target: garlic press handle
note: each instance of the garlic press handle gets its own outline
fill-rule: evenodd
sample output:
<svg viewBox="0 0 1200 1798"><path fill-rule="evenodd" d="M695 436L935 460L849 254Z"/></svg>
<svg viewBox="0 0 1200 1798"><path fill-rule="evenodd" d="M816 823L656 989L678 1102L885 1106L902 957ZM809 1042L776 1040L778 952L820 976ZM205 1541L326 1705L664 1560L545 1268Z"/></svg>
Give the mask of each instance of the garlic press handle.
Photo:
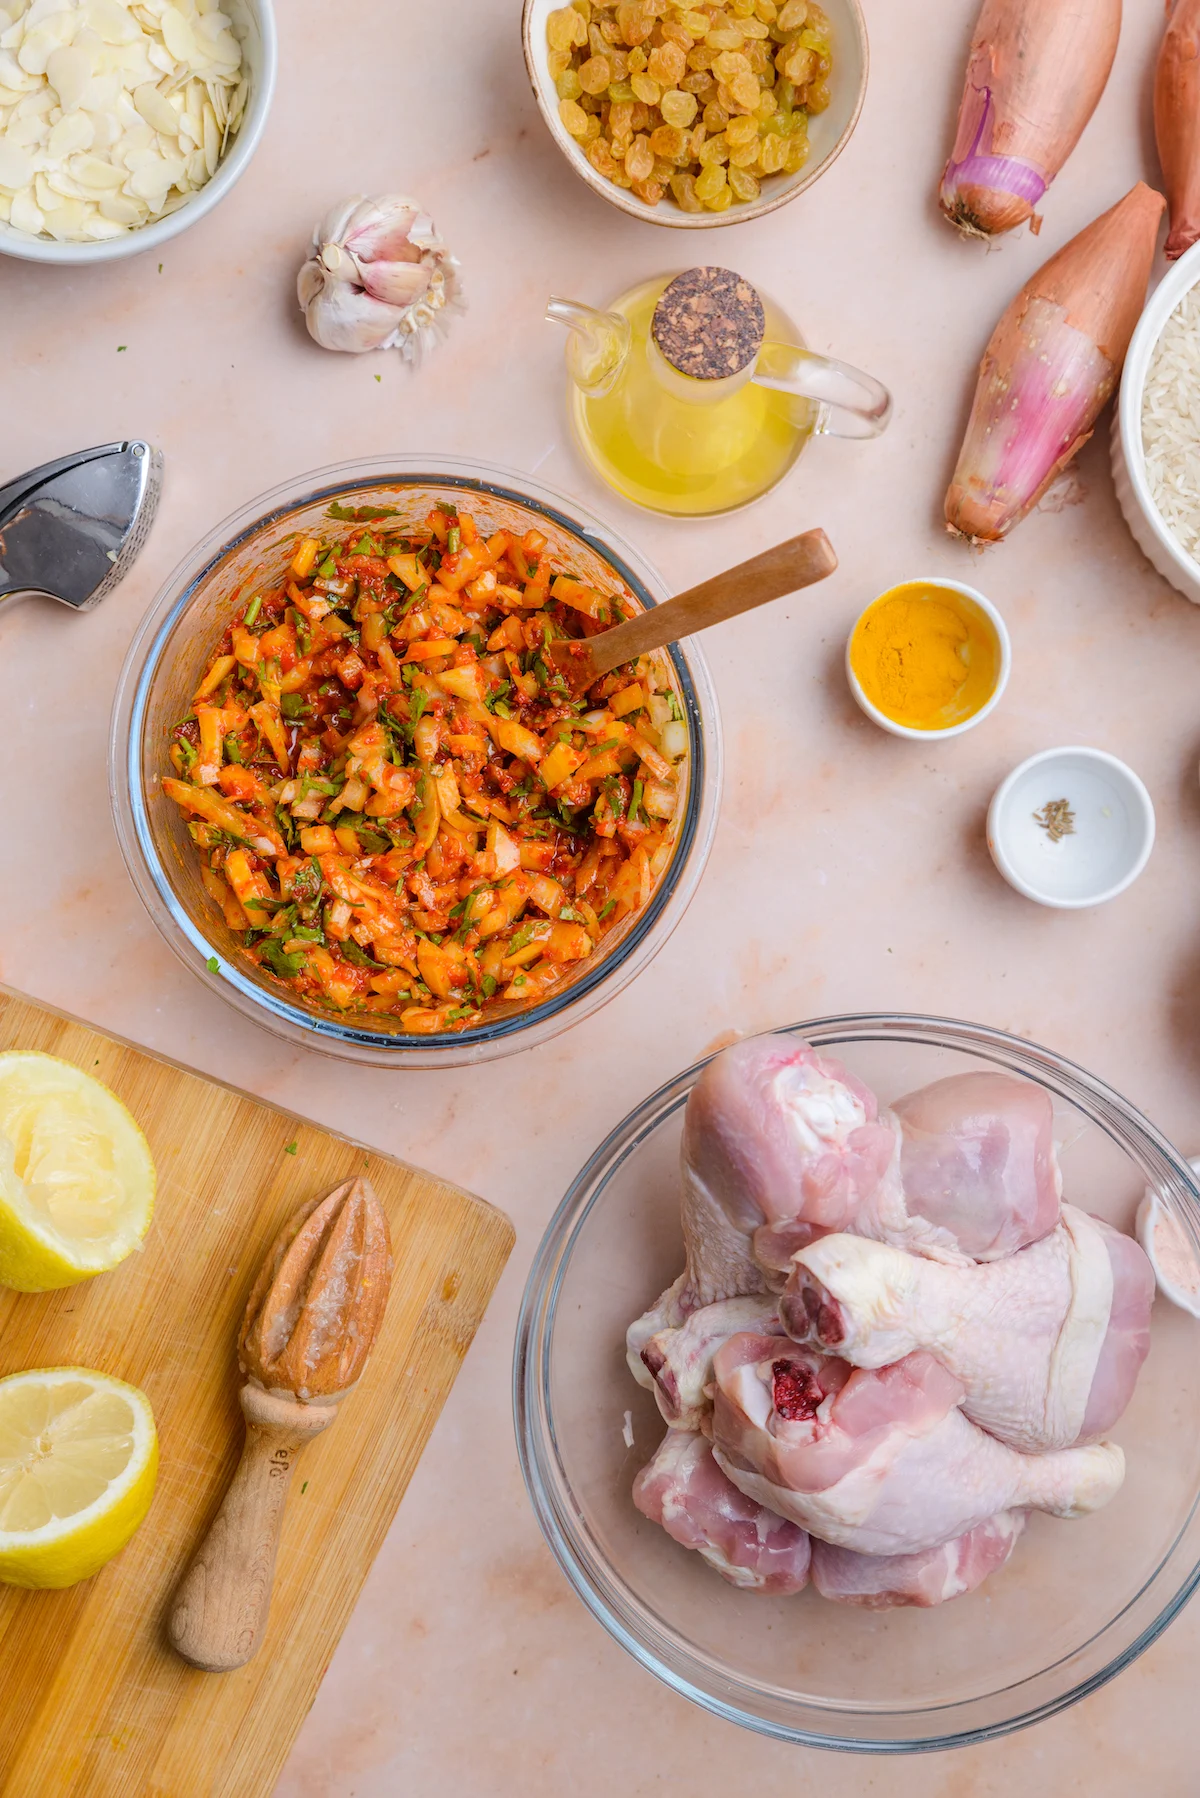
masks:
<svg viewBox="0 0 1200 1798"><path fill-rule="evenodd" d="M144 440L128 440L99 446L49 462L0 486L0 602L25 595L50 596L78 611L89 611L122 579L143 545L156 511L162 480L162 455Z"/></svg>

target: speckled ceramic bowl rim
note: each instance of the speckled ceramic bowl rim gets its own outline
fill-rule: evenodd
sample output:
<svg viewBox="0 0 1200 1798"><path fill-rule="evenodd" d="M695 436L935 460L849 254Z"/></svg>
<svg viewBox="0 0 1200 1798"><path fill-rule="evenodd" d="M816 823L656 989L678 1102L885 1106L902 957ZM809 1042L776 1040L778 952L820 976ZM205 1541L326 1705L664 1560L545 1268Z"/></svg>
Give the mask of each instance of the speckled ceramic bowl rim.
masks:
<svg viewBox="0 0 1200 1798"><path fill-rule="evenodd" d="M688 214L676 205L648 208L599 174L563 128L557 112L557 95L552 102L547 93L548 77L533 39L533 16L535 0L524 0L522 15L522 43L528 77L540 111L554 142L576 174L600 197L635 219L663 227L690 230L715 228L749 222L773 212L805 192L838 160L858 125L869 84L870 64L869 39L860 0L844 0L854 23L863 68L852 112L839 138L825 156L758 201L719 213Z"/></svg>

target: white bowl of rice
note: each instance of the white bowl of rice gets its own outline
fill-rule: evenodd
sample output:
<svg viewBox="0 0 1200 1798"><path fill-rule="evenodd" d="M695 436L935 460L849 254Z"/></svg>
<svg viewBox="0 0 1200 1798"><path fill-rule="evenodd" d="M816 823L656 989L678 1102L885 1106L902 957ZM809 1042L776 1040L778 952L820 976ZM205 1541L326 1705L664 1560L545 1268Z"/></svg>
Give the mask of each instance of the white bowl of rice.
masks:
<svg viewBox="0 0 1200 1798"><path fill-rule="evenodd" d="M1111 442L1113 472L1118 500L1132 535L1155 569L1188 599L1200 605L1200 243L1174 264L1151 296L1136 328L1125 364Z"/></svg>

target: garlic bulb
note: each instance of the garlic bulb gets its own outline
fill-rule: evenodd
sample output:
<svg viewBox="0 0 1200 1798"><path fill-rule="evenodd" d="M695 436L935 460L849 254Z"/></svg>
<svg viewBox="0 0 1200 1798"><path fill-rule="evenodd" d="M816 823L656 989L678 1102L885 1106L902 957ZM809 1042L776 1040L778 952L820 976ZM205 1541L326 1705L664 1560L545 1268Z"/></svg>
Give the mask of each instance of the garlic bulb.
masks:
<svg viewBox="0 0 1200 1798"><path fill-rule="evenodd" d="M416 203L399 195L353 197L331 209L314 233L312 250L297 279L297 293L311 336L326 349L356 353L376 349L399 348L407 361L416 362L446 329L448 308L462 307L458 262L446 250L430 218Z"/></svg>

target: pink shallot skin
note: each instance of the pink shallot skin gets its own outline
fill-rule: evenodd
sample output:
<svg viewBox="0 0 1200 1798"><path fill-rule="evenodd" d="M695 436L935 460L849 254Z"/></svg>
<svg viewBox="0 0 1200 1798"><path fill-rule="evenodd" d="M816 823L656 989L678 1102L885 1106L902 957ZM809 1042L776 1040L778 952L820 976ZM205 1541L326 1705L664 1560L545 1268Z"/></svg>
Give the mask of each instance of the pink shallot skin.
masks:
<svg viewBox="0 0 1200 1798"><path fill-rule="evenodd" d="M1168 24L1157 63L1154 94L1155 132L1170 216L1170 232L1164 249L1167 260L1176 260L1200 239L1200 0L1168 0Z"/></svg>
<svg viewBox="0 0 1200 1798"><path fill-rule="evenodd" d="M1165 200L1140 182L1124 198L1076 236L1028 281L997 324L981 364L970 420L944 509L948 530L976 542L1000 541L1033 507L1090 436L1099 413L1115 388L1146 294Z"/></svg>
<svg viewBox="0 0 1200 1798"><path fill-rule="evenodd" d="M1019 319L1005 318L986 355L954 483L961 496L951 527L976 540L998 541L1028 512L1091 435L1095 420L1115 388L1116 370L1091 341L1068 323L1062 306L1037 296L1031 298Z"/></svg>
<svg viewBox="0 0 1200 1798"><path fill-rule="evenodd" d="M1076 145L1103 92L1114 61L1121 25L1121 0L984 0L973 38L954 148L942 178L939 203L947 218L967 235L993 237L1028 220Z"/></svg>

